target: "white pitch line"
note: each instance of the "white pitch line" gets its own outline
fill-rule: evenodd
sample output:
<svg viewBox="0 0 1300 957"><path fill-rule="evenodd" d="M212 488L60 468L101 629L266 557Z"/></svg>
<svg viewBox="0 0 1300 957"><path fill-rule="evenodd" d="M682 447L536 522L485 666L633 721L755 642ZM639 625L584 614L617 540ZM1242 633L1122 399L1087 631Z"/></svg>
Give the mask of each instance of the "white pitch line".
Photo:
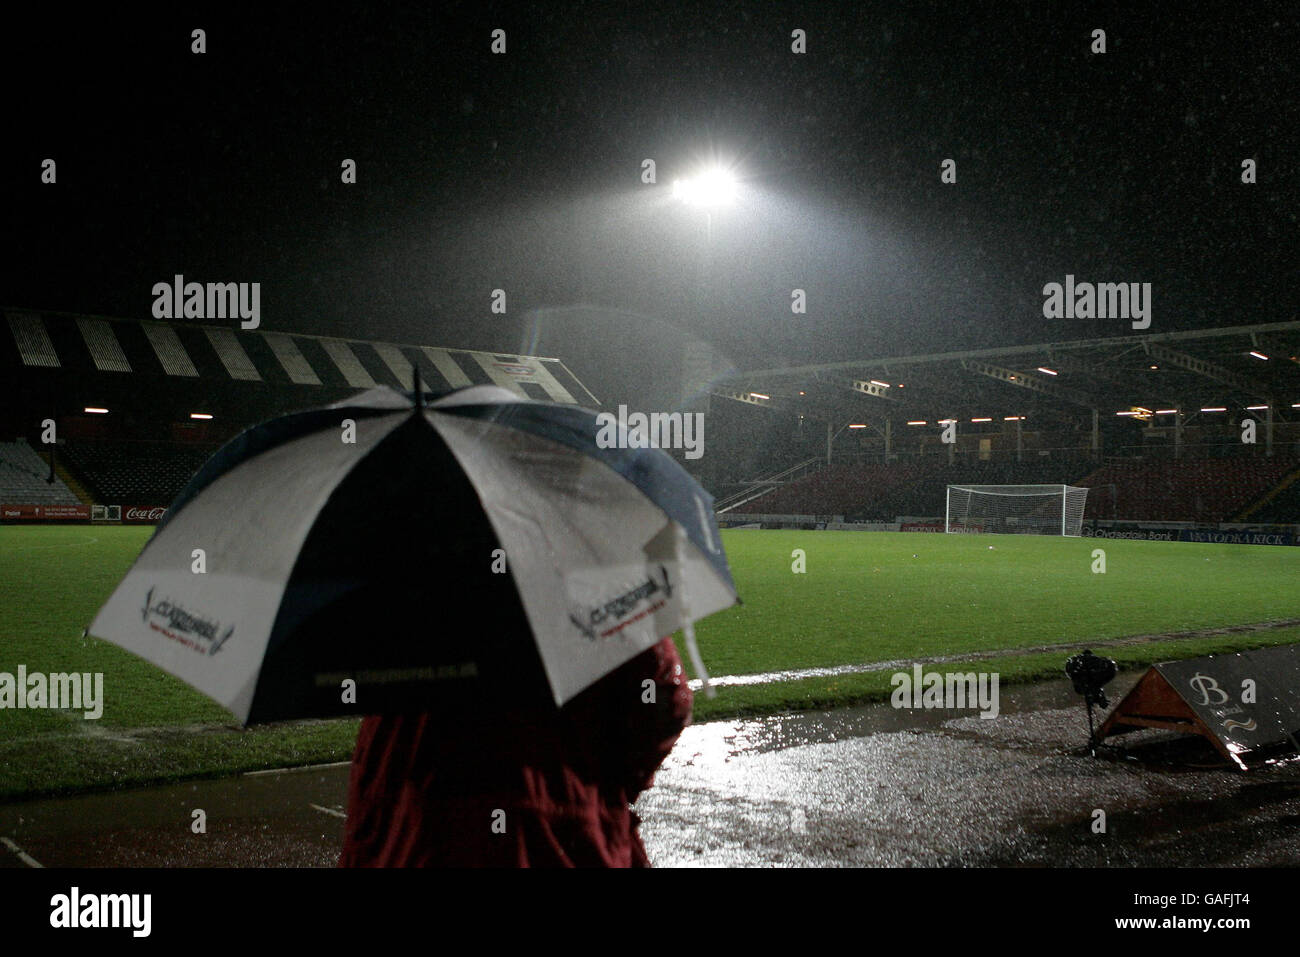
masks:
<svg viewBox="0 0 1300 957"><path fill-rule="evenodd" d="M3 837L0 841L25 863L28 867L40 869L43 869L43 865L30 856L9 838Z"/></svg>
<svg viewBox="0 0 1300 957"><path fill-rule="evenodd" d="M244 772L243 776L254 776L320 770L350 765L351 761L340 761L336 762L311 765L258 770Z"/></svg>
<svg viewBox="0 0 1300 957"><path fill-rule="evenodd" d="M321 812L341 818L346 819L346 813L329 808L323 807L313 803L309 803L309 806Z"/></svg>

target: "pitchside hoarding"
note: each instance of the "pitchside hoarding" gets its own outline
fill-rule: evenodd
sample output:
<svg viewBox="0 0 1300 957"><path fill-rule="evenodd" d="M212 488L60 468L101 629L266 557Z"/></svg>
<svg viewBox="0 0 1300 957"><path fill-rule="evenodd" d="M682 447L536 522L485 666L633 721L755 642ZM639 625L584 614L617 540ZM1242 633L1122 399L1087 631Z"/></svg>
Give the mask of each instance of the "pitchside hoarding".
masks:
<svg viewBox="0 0 1300 957"><path fill-rule="evenodd" d="M92 518L92 506L83 504L73 505L15 505L5 504L0 506L0 522L14 523L33 522L90 522ZM168 509L160 506L122 506L120 521L124 524L155 524L163 518Z"/></svg>
<svg viewBox="0 0 1300 957"><path fill-rule="evenodd" d="M0 506L0 521L8 522L89 521L91 509L90 505L37 505L5 504Z"/></svg>
<svg viewBox="0 0 1300 957"><path fill-rule="evenodd" d="M1113 527L1085 526L1082 531L1084 537L1149 541L1173 541L1224 544L1281 545L1290 546L1300 544L1300 538L1294 532L1263 529L1236 529L1226 530L1202 528L1186 528L1152 527L1138 525Z"/></svg>
<svg viewBox="0 0 1300 957"><path fill-rule="evenodd" d="M1229 531L1219 531L1192 529L1180 530L1179 541L1207 543L1290 545L1298 544L1297 537L1289 532L1245 531L1241 530Z"/></svg>

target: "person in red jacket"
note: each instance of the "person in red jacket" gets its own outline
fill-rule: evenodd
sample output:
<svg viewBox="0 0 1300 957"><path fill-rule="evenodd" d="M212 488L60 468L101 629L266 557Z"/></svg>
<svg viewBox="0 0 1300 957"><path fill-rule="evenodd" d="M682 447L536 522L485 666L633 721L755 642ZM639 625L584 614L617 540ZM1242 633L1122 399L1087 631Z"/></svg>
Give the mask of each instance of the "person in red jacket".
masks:
<svg viewBox="0 0 1300 957"><path fill-rule="evenodd" d="M631 805L652 783L654 774L690 720L693 697L671 638L666 638L586 689L560 709L515 711L501 709L449 721L429 714L373 716L363 719L352 764L344 845L339 864L345 867L538 867L650 867Z"/></svg>

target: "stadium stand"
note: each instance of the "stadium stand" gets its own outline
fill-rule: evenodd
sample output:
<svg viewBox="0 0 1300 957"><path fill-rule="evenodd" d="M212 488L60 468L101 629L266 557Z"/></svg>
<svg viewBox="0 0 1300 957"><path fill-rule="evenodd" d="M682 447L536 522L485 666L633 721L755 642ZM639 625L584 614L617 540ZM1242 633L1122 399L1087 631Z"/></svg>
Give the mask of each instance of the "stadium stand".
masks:
<svg viewBox="0 0 1300 957"><path fill-rule="evenodd" d="M56 476L53 483L48 482L49 464L25 441L0 443L0 502L13 504L50 505L75 505L79 503L77 496Z"/></svg>
<svg viewBox="0 0 1300 957"><path fill-rule="evenodd" d="M1295 459L1206 459L1195 461L1163 461L1106 465L1073 484L1094 488L1098 493L1090 494L1085 518L1092 519L1163 521L1226 522L1271 490L1296 468ZM1252 515L1253 522L1264 520Z"/></svg>
<svg viewBox="0 0 1300 957"><path fill-rule="evenodd" d="M1238 516L1238 520L1264 524L1300 524L1300 466L1292 471L1262 499L1258 501Z"/></svg>
<svg viewBox="0 0 1300 957"><path fill-rule="evenodd" d="M1058 463L1016 462L983 462L968 464L940 464L897 486L893 494L885 498L873 507L875 512L887 514L891 517L905 515L922 516L943 514L947 486L951 484L998 485L1070 484L1071 474Z"/></svg>
<svg viewBox="0 0 1300 957"><path fill-rule="evenodd" d="M946 487L951 484L1009 485L1068 484L1091 487L1086 516L1090 520L1153 521L1218 523L1232 521L1298 470L1296 459L1214 459L1108 464L1082 478L1057 463L986 462L950 465L934 457L919 457L882 464L842 463L826 467L746 503L743 511L750 513L821 515L844 515L847 521L891 521L900 516L941 515ZM1247 517L1253 522L1290 523L1300 521L1300 481L1294 481Z"/></svg>
<svg viewBox="0 0 1300 957"><path fill-rule="evenodd" d="M712 399L707 458L685 464L718 499L717 506L741 514L832 516L870 522L942 515L947 485L1090 485L1087 519L1105 521L1300 523L1300 356L1300 320L1247 326L893 357L727 373L700 385L683 373L683 395L704 389ZM407 389L415 370L434 391L492 383L533 399L602 407L562 359L180 322L145 321L4 307L0 312L0 432L32 443L6 446L0 460L0 499L20 498L23 504L167 505L215 448L257 421L337 401L377 384ZM35 438L48 420L58 425L58 476L53 486ZM1253 443L1242 435L1246 417L1254 418ZM959 423L953 438L942 438L945 423ZM1288 357L1290 362L1264 362L1260 356Z"/></svg>
<svg viewBox="0 0 1300 957"><path fill-rule="evenodd" d="M919 516L942 514L947 484L1060 484L1071 479L1071 475L1062 475L1062 467L1055 463L1019 463L1011 462L950 465L934 456L903 459L889 463L847 463L831 465L746 503L744 511L753 513L831 515L844 515L848 521L891 521L901 515Z"/></svg>
<svg viewBox="0 0 1300 957"><path fill-rule="evenodd" d="M162 442L86 441L69 444L62 449L65 460L72 465L98 502L106 504L128 504L162 506L170 503L211 454L212 449L188 447Z"/></svg>
<svg viewBox="0 0 1300 957"><path fill-rule="evenodd" d="M249 426L292 412L336 402L376 386L411 389L416 371L425 390L440 392L472 385L494 385L535 400L599 407L600 403L559 359L508 352L487 352L422 344L383 342L178 321L139 320L0 307L0 434L33 442L48 429L57 426L56 484L44 483L50 465L41 459L39 446L8 446L0 466L0 503L16 505L117 505L155 508L168 505L214 450Z"/></svg>
<svg viewBox="0 0 1300 957"><path fill-rule="evenodd" d="M836 464L828 466L746 503L744 511L786 514L855 514L874 508L873 504L890 495L898 483L914 480L919 473L911 471L918 463L910 462L900 467L900 463L882 464Z"/></svg>

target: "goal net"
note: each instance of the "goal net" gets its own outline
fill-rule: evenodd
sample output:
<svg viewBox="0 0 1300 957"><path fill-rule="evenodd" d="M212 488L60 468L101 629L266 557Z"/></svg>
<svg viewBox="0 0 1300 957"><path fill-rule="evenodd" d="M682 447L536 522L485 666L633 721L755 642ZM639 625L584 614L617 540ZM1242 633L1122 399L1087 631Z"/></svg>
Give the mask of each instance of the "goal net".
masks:
<svg viewBox="0 0 1300 957"><path fill-rule="evenodd" d="M949 485L947 489L944 532L1044 534L1071 536L1080 536L1088 489L1063 485Z"/></svg>

